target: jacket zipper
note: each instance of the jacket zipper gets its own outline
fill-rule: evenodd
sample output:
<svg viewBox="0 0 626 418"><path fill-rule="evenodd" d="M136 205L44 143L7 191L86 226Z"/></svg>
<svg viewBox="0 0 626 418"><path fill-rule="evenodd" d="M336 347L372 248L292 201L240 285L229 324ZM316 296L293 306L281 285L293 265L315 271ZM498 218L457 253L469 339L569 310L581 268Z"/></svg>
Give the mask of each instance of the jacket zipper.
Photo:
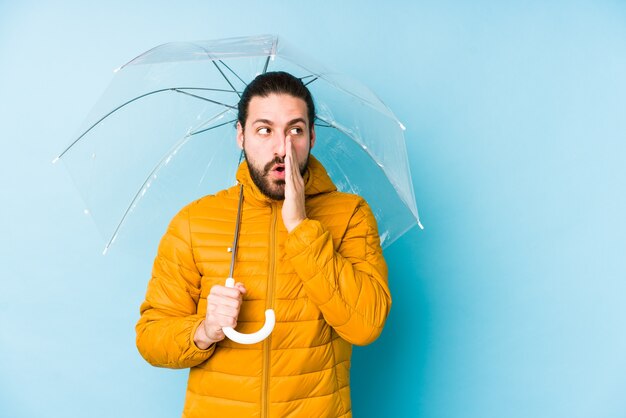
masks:
<svg viewBox="0 0 626 418"><path fill-rule="evenodd" d="M268 280L268 285L265 310L273 307L275 276L275 269L277 250L276 228L278 208L276 204L271 204L271 218L269 240L269 257ZM271 344L272 334L263 341L263 371L262 394L262 409L261 418L267 418L269 415L269 394L271 358Z"/></svg>

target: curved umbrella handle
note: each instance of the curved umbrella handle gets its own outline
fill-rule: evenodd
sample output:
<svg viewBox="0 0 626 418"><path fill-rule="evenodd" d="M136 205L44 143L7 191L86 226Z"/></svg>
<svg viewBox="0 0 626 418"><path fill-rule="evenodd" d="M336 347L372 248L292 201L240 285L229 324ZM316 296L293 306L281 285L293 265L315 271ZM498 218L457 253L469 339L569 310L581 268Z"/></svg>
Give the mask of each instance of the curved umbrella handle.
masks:
<svg viewBox="0 0 626 418"><path fill-rule="evenodd" d="M257 332L249 334L243 334L236 331L231 327L223 327L224 334L230 339L235 342L243 344L253 344L261 341L268 337L275 325L275 312L271 309L265 310L265 319L266 321L263 327ZM227 278L225 286L233 289L236 281L232 278Z"/></svg>

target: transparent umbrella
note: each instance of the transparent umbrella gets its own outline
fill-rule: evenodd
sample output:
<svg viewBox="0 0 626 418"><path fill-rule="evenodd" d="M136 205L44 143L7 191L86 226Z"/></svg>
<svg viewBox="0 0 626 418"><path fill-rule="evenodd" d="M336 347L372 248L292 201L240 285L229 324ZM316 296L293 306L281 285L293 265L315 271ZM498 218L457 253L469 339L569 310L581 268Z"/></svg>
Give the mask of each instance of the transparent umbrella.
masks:
<svg viewBox="0 0 626 418"><path fill-rule="evenodd" d="M162 231L175 213L188 202L233 185L241 154L235 140L238 101L246 84L259 74L268 71L286 71L302 79L313 94L317 112L316 121L317 140L312 152L322 163L340 191L359 194L368 201L377 219L382 245L387 246L416 224L421 227L414 195L404 139L404 127L385 104L366 87L351 78L331 72L312 62L276 36L263 36L164 44L147 51L118 69L111 83L86 120L79 134L57 158L65 163L86 203L85 213L91 216L106 240L105 253L130 221Z"/></svg>

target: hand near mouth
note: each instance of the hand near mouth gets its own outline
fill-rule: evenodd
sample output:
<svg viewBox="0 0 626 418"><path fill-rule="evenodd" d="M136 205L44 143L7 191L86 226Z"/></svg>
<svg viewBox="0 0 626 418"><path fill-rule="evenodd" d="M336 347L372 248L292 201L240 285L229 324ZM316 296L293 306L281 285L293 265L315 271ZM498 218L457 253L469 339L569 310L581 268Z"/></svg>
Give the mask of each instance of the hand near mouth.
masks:
<svg viewBox="0 0 626 418"><path fill-rule="evenodd" d="M304 186L304 181L299 171L299 167L297 163L290 136L287 136L285 146L286 150L285 163L285 197L282 209L282 215L285 226L289 233L300 224L306 217Z"/></svg>

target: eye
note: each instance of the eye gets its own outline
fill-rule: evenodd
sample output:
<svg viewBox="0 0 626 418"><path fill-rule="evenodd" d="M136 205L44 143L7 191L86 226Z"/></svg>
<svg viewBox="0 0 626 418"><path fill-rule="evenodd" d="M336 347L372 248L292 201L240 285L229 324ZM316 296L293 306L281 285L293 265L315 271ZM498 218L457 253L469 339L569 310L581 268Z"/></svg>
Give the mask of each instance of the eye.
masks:
<svg viewBox="0 0 626 418"><path fill-rule="evenodd" d="M298 127L292 127L289 132L291 136L292 135L300 135L304 132L302 128Z"/></svg>
<svg viewBox="0 0 626 418"><path fill-rule="evenodd" d="M257 129L257 133L261 135L268 135L270 133L270 129L266 127L261 127Z"/></svg>

